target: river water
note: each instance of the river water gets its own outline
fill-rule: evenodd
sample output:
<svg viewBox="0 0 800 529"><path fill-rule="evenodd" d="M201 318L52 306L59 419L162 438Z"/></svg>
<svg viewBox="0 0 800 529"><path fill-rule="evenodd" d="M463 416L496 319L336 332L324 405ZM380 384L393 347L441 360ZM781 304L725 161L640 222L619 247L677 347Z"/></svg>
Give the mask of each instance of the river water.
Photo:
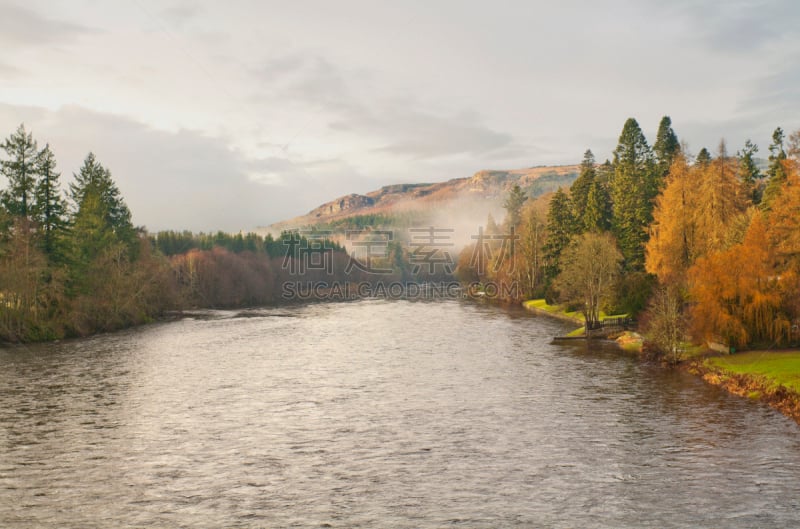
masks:
<svg viewBox="0 0 800 529"><path fill-rule="evenodd" d="M425 528L430 527L706 527L800 527L800 427L761 404L727 394L691 376L647 365L601 344L553 345L550 338L565 331L564 324L514 310L455 301L415 302L376 300L233 312L220 311L83 340L0 350L0 528L243 527Z"/></svg>

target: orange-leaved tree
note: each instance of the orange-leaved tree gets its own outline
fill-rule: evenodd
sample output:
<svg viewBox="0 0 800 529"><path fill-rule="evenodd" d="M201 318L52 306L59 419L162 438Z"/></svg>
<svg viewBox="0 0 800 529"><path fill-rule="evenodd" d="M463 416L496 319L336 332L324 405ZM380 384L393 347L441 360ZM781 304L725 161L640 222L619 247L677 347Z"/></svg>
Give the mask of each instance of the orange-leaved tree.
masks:
<svg viewBox="0 0 800 529"><path fill-rule="evenodd" d="M772 248L767 243L767 221L762 215L754 215L743 242L735 245L726 250L712 252L697 261L688 274L691 298L694 303L691 315L694 330L698 338L706 340L721 340L740 348L756 343L782 344L788 340L790 331L790 317L784 309L785 283L775 268Z"/></svg>

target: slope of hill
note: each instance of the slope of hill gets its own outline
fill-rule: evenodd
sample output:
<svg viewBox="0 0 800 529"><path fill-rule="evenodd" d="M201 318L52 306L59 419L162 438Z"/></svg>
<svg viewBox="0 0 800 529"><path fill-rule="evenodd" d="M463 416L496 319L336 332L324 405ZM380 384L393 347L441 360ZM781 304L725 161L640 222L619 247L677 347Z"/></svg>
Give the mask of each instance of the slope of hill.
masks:
<svg viewBox="0 0 800 529"><path fill-rule="evenodd" d="M514 183L519 185L531 199L556 190L559 187L568 187L578 177L579 165L564 166L548 166L511 170L483 170L470 177L453 179L445 182L430 184L404 184L390 185L364 195L356 194L347 195L321 205L305 215L271 225L267 229L271 231L318 226L346 226L349 219L360 217L380 220L390 225L393 218L415 219L426 223L434 214L440 217L449 213L463 218L465 211L471 218L484 220L489 213L502 216L502 203Z"/></svg>

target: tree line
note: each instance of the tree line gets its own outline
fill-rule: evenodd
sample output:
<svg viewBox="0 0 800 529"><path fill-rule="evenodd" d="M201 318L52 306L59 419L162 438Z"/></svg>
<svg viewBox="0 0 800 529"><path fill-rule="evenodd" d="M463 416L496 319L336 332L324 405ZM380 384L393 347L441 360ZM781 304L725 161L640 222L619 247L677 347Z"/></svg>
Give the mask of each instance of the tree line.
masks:
<svg viewBox="0 0 800 529"><path fill-rule="evenodd" d="M0 169L8 184L0 193L0 341L36 341L108 331L153 320L168 311L188 307L228 307L269 303L279 300L282 282L292 279L297 262L308 260L308 252L319 246L325 253L325 269L304 270L306 279L357 280L357 275L344 275L348 255L340 245L327 239L310 241L314 234L295 237L298 251L289 256L285 241L253 234L200 234L167 231L153 234L133 225L130 212L110 171L90 152L64 192L55 156L48 144L40 149L32 134L22 125L0 144L5 155L0 161Z"/></svg>
<svg viewBox="0 0 800 529"><path fill-rule="evenodd" d="M733 156L722 140L714 154L704 147L694 157L680 142L667 115L660 122L652 148L635 118L626 120L611 158L599 164L590 149L584 153L580 174L569 189L559 189L545 202L528 200L518 186L513 187L505 204L507 215L502 226L487 220L487 234L514 231L517 243L514 253L490 244L491 264L478 273L475 266L476 245L463 249L457 273L462 281L515 281L523 287L517 291L520 298L545 298L551 302L564 302L584 312L588 326L597 321L599 310L642 316L653 348L676 359L685 341L705 342L717 341L739 347L787 345L798 340L800 319L800 258L800 192L797 172L800 161L800 131L787 138L781 127L774 130L765 172L759 169L758 147L750 140Z"/></svg>

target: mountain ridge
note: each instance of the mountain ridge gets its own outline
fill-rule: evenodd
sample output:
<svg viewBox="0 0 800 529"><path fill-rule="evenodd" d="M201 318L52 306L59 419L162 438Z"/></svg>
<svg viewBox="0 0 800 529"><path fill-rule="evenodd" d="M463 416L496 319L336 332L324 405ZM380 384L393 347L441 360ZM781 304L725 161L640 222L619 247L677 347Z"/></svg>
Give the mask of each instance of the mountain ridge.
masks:
<svg viewBox="0 0 800 529"><path fill-rule="evenodd" d="M435 209L445 210L458 204L466 204L491 212L502 207L502 202L514 184L519 184L530 198L535 199L560 187L567 187L578 177L580 167L577 163L573 165L537 166L528 168L507 170L481 170L468 177L455 178L438 183L412 183L390 184L365 194L351 193L322 204L313 209L309 213L270 225L267 229L276 231L328 224L361 215L387 215Z"/></svg>

